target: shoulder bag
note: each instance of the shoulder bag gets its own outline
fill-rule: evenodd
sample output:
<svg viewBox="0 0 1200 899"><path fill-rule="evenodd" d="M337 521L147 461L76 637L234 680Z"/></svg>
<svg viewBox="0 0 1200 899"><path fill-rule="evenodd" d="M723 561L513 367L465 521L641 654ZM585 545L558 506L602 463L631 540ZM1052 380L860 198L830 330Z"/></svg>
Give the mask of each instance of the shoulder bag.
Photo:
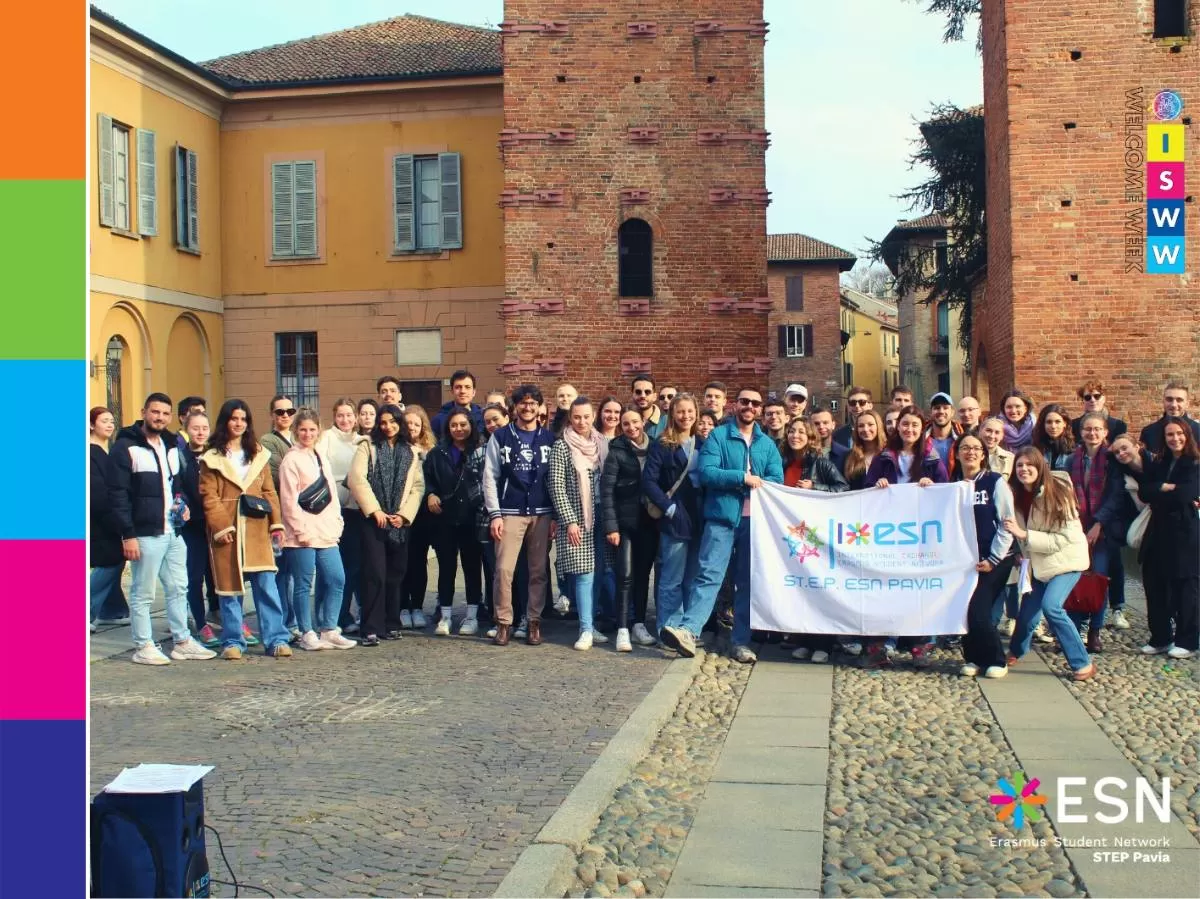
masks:
<svg viewBox="0 0 1200 899"><path fill-rule="evenodd" d="M271 510L270 503L264 498L243 493L240 497L240 510L243 516L250 518L264 518L269 517Z"/></svg>
<svg viewBox="0 0 1200 899"><path fill-rule="evenodd" d="M690 465L690 460L695 449L686 454L687 461L680 476L672 486L665 494L668 500L672 499L674 495L689 473ZM665 512L656 505L646 496L644 499L644 506L649 517L656 520L662 518Z"/></svg>
<svg viewBox="0 0 1200 899"><path fill-rule="evenodd" d="M302 510L311 514L318 514L326 508L332 500L330 485L324 473L324 469L319 455L314 451L320 473L319 478L307 487L297 495L297 503Z"/></svg>

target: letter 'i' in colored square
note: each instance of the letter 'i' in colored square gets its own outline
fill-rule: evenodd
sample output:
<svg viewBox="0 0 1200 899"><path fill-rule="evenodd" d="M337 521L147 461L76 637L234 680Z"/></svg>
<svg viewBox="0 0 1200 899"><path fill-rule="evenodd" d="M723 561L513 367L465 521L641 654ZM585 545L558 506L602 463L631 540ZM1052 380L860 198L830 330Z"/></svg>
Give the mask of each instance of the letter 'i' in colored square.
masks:
<svg viewBox="0 0 1200 899"><path fill-rule="evenodd" d="M1184 175L1185 167L1183 162L1148 162L1146 166L1146 196L1148 200L1157 199L1173 199L1182 200L1185 196L1185 179Z"/></svg>
<svg viewBox="0 0 1200 899"><path fill-rule="evenodd" d="M1185 126L1181 124L1152 124L1147 127L1146 158L1148 162L1185 162Z"/></svg>
<svg viewBox="0 0 1200 899"><path fill-rule="evenodd" d="M1150 200L1147 204L1147 213L1146 224L1148 236L1182 236L1185 232L1185 202L1181 200Z"/></svg>
<svg viewBox="0 0 1200 899"><path fill-rule="evenodd" d="M1148 237L1147 242L1146 270L1147 274L1182 274L1185 270L1185 260L1184 241L1182 237Z"/></svg>

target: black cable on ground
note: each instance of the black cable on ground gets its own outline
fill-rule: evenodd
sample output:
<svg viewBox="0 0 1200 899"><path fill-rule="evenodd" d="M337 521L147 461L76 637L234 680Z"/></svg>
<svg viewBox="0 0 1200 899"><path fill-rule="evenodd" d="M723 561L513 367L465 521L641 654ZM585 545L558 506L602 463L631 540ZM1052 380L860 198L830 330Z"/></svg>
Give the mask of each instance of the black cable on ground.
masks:
<svg viewBox="0 0 1200 899"><path fill-rule="evenodd" d="M209 824L205 823L205 829L211 831L216 838L221 857L233 880L232 883L210 877L211 883L233 886L235 890L234 897L238 899L242 888L254 890L275 899L274 895L264 888L248 884L240 884L237 880L236 875L227 859L219 833L214 827Z"/></svg>

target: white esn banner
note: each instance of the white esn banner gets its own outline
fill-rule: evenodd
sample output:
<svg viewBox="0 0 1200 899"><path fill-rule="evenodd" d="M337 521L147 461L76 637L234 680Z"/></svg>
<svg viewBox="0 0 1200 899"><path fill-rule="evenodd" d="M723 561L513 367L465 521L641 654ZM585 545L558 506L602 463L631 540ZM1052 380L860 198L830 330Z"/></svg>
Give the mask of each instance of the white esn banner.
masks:
<svg viewBox="0 0 1200 899"><path fill-rule="evenodd" d="M791 488L769 483L751 493L751 628L796 633L878 636L911 636L965 633L967 605L976 585L978 552L970 481L926 487L910 484L835 494Z"/></svg>

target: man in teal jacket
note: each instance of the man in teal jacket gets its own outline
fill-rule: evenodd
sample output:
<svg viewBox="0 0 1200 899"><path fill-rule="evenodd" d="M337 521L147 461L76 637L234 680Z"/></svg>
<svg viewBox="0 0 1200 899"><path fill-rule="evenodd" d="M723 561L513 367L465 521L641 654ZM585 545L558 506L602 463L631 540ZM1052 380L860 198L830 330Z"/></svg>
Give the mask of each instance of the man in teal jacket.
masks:
<svg viewBox="0 0 1200 899"><path fill-rule="evenodd" d="M703 511L704 528L700 543L698 572L681 608L666 623L662 631L663 642L689 657L695 654L695 642L710 615L733 553L735 596L732 658L746 664L757 660L750 646L750 491L761 486L764 481L783 483L782 458L773 440L756 424L764 403L758 390L744 389L738 395L733 416L714 430L701 446L698 462L699 480L705 491Z"/></svg>

